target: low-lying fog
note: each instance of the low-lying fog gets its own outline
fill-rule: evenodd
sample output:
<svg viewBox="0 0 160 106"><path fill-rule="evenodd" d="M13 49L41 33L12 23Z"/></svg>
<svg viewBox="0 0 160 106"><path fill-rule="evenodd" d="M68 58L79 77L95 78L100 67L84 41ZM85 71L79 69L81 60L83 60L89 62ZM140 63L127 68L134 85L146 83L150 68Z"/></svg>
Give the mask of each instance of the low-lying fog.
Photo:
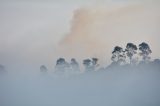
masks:
<svg viewBox="0 0 160 106"><path fill-rule="evenodd" d="M59 106L99 106L97 105L104 106L108 105L111 106L156 106L160 105L160 71L152 70L148 69L144 71L144 68L140 70L134 69L136 70L129 69L125 70L121 69L112 70L112 69L94 72L88 72L71 75L68 74L59 76L53 73L48 73L44 74L40 73L29 73L29 71L24 74L12 74L8 73L8 74L0 77L0 102L1 106Z"/></svg>

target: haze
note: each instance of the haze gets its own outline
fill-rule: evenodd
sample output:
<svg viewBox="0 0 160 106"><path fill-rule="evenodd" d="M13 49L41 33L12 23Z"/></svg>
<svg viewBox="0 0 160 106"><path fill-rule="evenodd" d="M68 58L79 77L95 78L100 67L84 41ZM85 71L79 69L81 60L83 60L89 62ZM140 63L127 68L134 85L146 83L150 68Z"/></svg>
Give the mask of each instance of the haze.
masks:
<svg viewBox="0 0 160 106"><path fill-rule="evenodd" d="M158 55L160 52L159 41L160 27L159 20L160 16L159 9L159 2L155 0L149 1L116 0L102 0L94 1L90 0L68 1L40 1L9 1L1 1L0 6L0 37L1 35L0 44L0 63L6 65L16 65L29 64L34 66L42 64L46 64L52 68L55 63L56 59L60 57L64 57L69 60L72 56L76 58L80 61L87 57L99 57L102 64L110 63L111 52L114 46L119 45L124 47L127 42L132 42L138 45L140 43L144 41L149 43L153 51L152 56L154 58L159 58Z"/></svg>

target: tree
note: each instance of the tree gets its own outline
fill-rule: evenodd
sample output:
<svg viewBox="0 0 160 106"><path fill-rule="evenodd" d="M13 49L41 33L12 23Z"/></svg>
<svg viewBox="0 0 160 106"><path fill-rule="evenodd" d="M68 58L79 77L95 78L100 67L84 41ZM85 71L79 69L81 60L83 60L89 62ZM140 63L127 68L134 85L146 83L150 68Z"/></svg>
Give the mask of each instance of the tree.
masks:
<svg viewBox="0 0 160 106"><path fill-rule="evenodd" d="M127 43L125 51L127 56L128 56L130 60L130 64L132 64L132 59L133 55L137 53L137 46L132 43Z"/></svg>
<svg viewBox="0 0 160 106"><path fill-rule="evenodd" d="M45 73L48 71L47 67L45 65L41 65L40 68L40 72Z"/></svg>
<svg viewBox="0 0 160 106"><path fill-rule="evenodd" d="M76 71L80 71L79 65L75 58L72 58L71 61L70 65L71 65L72 70Z"/></svg>
<svg viewBox="0 0 160 106"><path fill-rule="evenodd" d="M148 44L144 42L140 44L139 45L139 49L141 52L140 51L140 56L142 56L144 62L147 62L150 58L150 56L149 56L152 52Z"/></svg>
<svg viewBox="0 0 160 106"><path fill-rule="evenodd" d="M64 72L70 68L70 65L66 62L64 58L59 58L56 63L55 69L57 70L55 71Z"/></svg>
<svg viewBox="0 0 160 106"><path fill-rule="evenodd" d="M99 66L98 62L98 58L92 58L92 70L94 71L96 68L97 67Z"/></svg>
<svg viewBox="0 0 160 106"><path fill-rule="evenodd" d="M125 63L125 60L126 56L125 55L125 51L123 51L123 48L118 46L116 46L113 51L112 54L111 60L115 63L121 64Z"/></svg>
<svg viewBox="0 0 160 106"><path fill-rule="evenodd" d="M85 59L84 61L83 59L83 64L85 68L85 71L91 71L91 69L92 61L89 59Z"/></svg>

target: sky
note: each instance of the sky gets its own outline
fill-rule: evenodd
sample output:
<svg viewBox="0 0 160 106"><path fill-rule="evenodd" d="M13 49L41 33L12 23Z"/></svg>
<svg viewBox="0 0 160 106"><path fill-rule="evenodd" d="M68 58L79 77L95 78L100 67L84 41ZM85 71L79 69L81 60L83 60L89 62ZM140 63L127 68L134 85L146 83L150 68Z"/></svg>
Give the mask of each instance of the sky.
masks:
<svg viewBox="0 0 160 106"><path fill-rule="evenodd" d="M138 44L144 41L149 43L153 51L152 58L159 58L160 47L156 45L160 45L159 40L160 29L159 19L160 15L159 10L159 0L75 0L50 0L44 1L32 0L13 0L15 1L7 0L0 0L0 37L1 35L0 44L0 64L8 65L11 64L13 65L18 64L29 64L36 65L45 64L49 66L53 66L57 58L61 57L65 57L68 61L72 57L76 57L80 61L87 57L96 57L100 58L100 63L110 63L111 52L114 46L119 45L125 47L126 43L131 42Z"/></svg>

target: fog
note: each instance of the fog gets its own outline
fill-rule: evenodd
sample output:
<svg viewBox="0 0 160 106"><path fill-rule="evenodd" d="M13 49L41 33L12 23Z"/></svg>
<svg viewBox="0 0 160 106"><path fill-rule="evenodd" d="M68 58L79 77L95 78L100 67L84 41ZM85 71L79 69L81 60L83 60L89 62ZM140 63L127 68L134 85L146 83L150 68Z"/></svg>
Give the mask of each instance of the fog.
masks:
<svg viewBox="0 0 160 106"><path fill-rule="evenodd" d="M29 0L13 0L1 0L0 3L0 60L0 106L44 106L95 106L99 105L102 106L110 105L108 106L160 106L160 64L155 64L152 60L159 58L160 48L159 36L160 32L160 12L159 14L160 6L159 0L79 0L75 1L71 0L49 0L45 1ZM151 59L147 65L132 66L127 63L126 66L111 67L112 63L111 59L112 51L115 46L120 46L124 48L129 41L137 45L143 42L147 42L152 49ZM55 68L57 59L61 57L65 58L67 62L72 58L76 58L80 66L80 70L65 71L61 74L57 74ZM99 59L99 69L86 72L83 65L82 61L83 59L95 57ZM40 65L45 65L48 69L46 73L40 72ZM5 71L1 73L4 64Z"/></svg>
<svg viewBox="0 0 160 106"><path fill-rule="evenodd" d="M95 106L99 105L104 106L108 105L113 106L142 106L158 106L160 103L160 83L159 85L160 77L160 70L156 71L153 67L152 70L148 70L149 68L143 70L144 68L140 70L135 69L121 70L122 69L114 70L116 69L94 72L84 73L68 76L70 75L64 75L60 76L53 74L55 73L50 74L30 73L27 72L22 74L9 74L6 76L1 76L0 85L1 83L0 96L1 106L29 105L30 106L40 105L41 106L45 105L68 106L83 106L81 105Z"/></svg>

